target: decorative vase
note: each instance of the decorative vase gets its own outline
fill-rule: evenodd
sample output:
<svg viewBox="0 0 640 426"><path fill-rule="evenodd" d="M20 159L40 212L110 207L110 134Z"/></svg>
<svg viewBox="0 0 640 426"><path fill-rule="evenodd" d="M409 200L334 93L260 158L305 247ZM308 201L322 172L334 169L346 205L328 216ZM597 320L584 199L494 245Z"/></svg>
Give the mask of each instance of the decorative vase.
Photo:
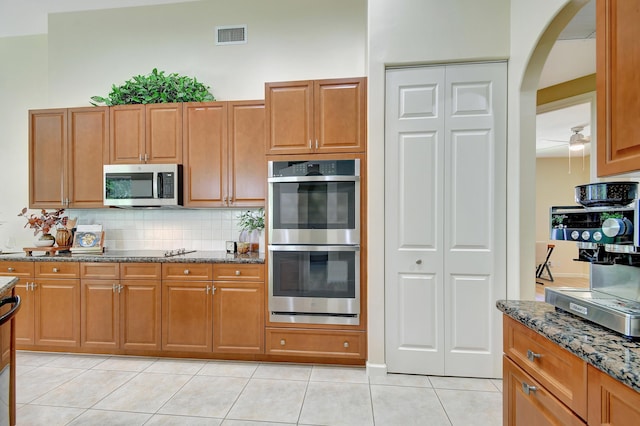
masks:
<svg viewBox="0 0 640 426"><path fill-rule="evenodd" d="M71 245L72 234L71 233L68 229L64 228L57 229L57 230L55 238L55 241L59 247L66 247Z"/></svg>
<svg viewBox="0 0 640 426"><path fill-rule="evenodd" d="M250 252L258 253L259 251L260 231L256 229L253 230L249 232Z"/></svg>
<svg viewBox="0 0 640 426"><path fill-rule="evenodd" d="M49 234L43 234L39 239L35 241L35 245L38 247L47 247L52 246L55 242L55 238L53 235Z"/></svg>

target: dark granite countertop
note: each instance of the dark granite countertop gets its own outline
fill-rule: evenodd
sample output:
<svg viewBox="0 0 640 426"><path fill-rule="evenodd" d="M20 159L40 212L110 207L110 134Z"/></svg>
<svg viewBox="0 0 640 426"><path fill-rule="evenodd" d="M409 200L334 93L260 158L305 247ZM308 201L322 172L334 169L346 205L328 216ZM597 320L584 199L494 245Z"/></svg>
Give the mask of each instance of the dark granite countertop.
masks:
<svg viewBox="0 0 640 426"><path fill-rule="evenodd" d="M499 310L520 323L552 341L605 373L640 392L640 340L634 340L566 312L557 309L553 306L544 302L499 300L496 305Z"/></svg>
<svg viewBox="0 0 640 426"><path fill-rule="evenodd" d="M102 254L95 254L85 253L81 254L61 253L53 255L46 255L34 252L32 256L28 256L24 253L0 254L0 260L28 261L45 262L55 261L86 262L146 262L169 263L245 263L264 264L264 253L234 254L228 254L223 251L197 251L175 256L166 257L164 250L107 250Z"/></svg>
<svg viewBox="0 0 640 426"><path fill-rule="evenodd" d="M9 294L14 287L17 282L18 282L18 278L17 277L7 276L0 276L0 297L4 297L5 295L9 295Z"/></svg>

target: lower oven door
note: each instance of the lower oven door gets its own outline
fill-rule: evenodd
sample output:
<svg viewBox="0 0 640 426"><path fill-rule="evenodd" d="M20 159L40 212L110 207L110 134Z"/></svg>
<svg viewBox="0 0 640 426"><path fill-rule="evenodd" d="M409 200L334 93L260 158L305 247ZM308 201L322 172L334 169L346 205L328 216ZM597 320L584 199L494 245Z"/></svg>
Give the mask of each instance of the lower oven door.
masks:
<svg viewBox="0 0 640 426"><path fill-rule="evenodd" d="M269 274L269 306L271 322L335 324L359 325L360 309L360 246L328 245L315 246L301 245L270 245L268 250Z"/></svg>

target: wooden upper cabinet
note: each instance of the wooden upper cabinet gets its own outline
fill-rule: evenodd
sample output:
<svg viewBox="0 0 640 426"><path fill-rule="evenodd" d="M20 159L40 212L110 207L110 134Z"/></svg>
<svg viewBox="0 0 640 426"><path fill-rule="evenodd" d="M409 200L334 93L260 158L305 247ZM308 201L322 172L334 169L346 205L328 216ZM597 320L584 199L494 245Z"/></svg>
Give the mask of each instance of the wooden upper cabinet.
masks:
<svg viewBox="0 0 640 426"><path fill-rule="evenodd" d="M64 202L65 197L64 184L67 178L66 171L67 111L66 109L51 109L47 110L29 110L29 159L30 181L29 208L60 208L65 207Z"/></svg>
<svg viewBox="0 0 640 426"><path fill-rule="evenodd" d="M637 94L640 86L640 75L638 71L640 64L640 28L636 25L640 17L640 7L638 1L598 0L596 4L596 25L597 37L596 41L597 119L597 176L605 176L640 170L640 141L637 137L637 119L640 114L640 98Z"/></svg>
<svg viewBox="0 0 640 426"><path fill-rule="evenodd" d="M339 153L364 152L366 141L366 78L348 78L308 81L266 83L265 88L267 154Z"/></svg>
<svg viewBox="0 0 640 426"><path fill-rule="evenodd" d="M109 154L108 150L109 142L109 109L105 107L86 107L68 109L69 128L68 135L68 158L69 166L67 174L68 178L68 206L78 208L103 208L103 165L108 163Z"/></svg>
<svg viewBox="0 0 640 426"><path fill-rule="evenodd" d="M159 163L173 163L182 164L182 119L183 103L168 103L166 104L127 105L118 105L111 107L110 134L110 164Z"/></svg>
<svg viewBox="0 0 640 426"><path fill-rule="evenodd" d="M198 103L185 103L183 119L183 154L184 206L199 207L264 206L266 181L266 166L264 146L264 101L245 101Z"/></svg>
<svg viewBox="0 0 640 426"><path fill-rule="evenodd" d="M225 102L211 102L209 103L185 103L183 115L183 169L184 205L191 207L217 207L224 206L227 169L226 154L227 124L227 106Z"/></svg>
<svg viewBox="0 0 640 426"><path fill-rule="evenodd" d="M264 101L259 101L241 101L229 102L228 106L229 116L229 132L227 154L228 152L228 205L236 207L264 207L266 195L267 173L265 157L265 112Z"/></svg>
<svg viewBox="0 0 640 426"><path fill-rule="evenodd" d="M103 207L102 186L102 165L108 161L108 133L109 109L105 107L86 107L83 108L36 110L29 111L30 138L30 208L63 208L74 207L78 208Z"/></svg>

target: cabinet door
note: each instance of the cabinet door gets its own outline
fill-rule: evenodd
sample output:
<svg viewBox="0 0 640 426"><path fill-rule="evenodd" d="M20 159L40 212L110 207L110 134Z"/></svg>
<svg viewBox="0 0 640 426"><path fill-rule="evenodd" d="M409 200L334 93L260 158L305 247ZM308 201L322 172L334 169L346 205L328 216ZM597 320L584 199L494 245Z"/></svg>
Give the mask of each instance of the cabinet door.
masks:
<svg viewBox="0 0 640 426"><path fill-rule="evenodd" d="M215 102L211 103L184 103L183 146L183 165L184 205L190 207L217 207L226 206L225 199L227 195L227 154L226 150L227 130L227 107L225 102Z"/></svg>
<svg viewBox="0 0 640 426"><path fill-rule="evenodd" d="M321 80L314 82L314 145L318 153L364 152L366 142L366 78L354 78L352 79L343 79Z"/></svg>
<svg viewBox="0 0 640 426"><path fill-rule="evenodd" d="M308 153L312 152L315 141L313 137L313 81L308 81L265 83L265 100L267 147L266 154L287 154Z"/></svg>
<svg viewBox="0 0 640 426"><path fill-rule="evenodd" d="M264 101L240 101L229 103L229 128L228 149L229 179L229 205L236 207L261 207L265 205L265 193L267 181L267 173L265 155L265 120Z"/></svg>
<svg viewBox="0 0 640 426"><path fill-rule="evenodd" d="M509 359L505 356L503 360L503 425L508 426L527 426L562 425L566 426L573 425L582 425L586 424L542 386L528 375Z"/></svg>
<svg viewBox="0 0 640 426"><path fill-rule="evenodd" d="M164 281L162 287L162 350L201 352L207 352L212 350L212 309L211 282L196 282Z"/></svg>
<svg viewBox="0 0 640 426"><path fill-rule="evenodd" d="M264 353L264 283L214 282L214 315L213 350L217 352L240 353Z"/></svg>
<svg viewBox="0 0 640 426"><path fill-rule="evenodd" d="M29 110L29 207L34 209L45 208L63 208L66 195L64 191L64 184L67 179L66 172L68 159L66 154L67 126L67 109L52 109L48 110Z"/></svg>
<svg viewBox="0 0 640 426"><path fill-rule="evenodd" d="M142 151L145 162L151 163L170 164L182 164L182 115L183 103L169 103L167 104L150 104L146 105L146 149Z"/></svg>
<svg viewBox="0 0 640 426"><path fill-rule="evenodd" d="M118 348L119 338L119 282L115 280L82 280L81 287L81 346L89 348L105 348L114 349Z"/></svg>
<svg viewBox="0 0 640 426"><path fill-rule="evenodd" d="M21 298L21 306L15 317L15 339L17 348L21 348L24 346L30 346L35 343L34 326L34 317L35 313L34 308L34 291L27 289L33 281L33 278L19 278L18 282L15 286L15 294Z"/></svg>
<svg viewBox="0 0 640 426"><path fill-rule="evenodd" d="M103 165L109 163L109 111L108 107L69 108L68 115L69 122L67 158L69 162L67 189L67 196L69 203L69 207L80 208L98 208L103 207Z"/></svg>
<svg viewBox="0 0 640 426"><path fill-rule="evenodd" d="M614 379L590 365L588 367L588 391L589 399L588 406L589 410L588 415L588 423L591 425L636 425L640 424L640 393Z"/></svg>
<svg viewBox="0 0 640 426"><path fill-rule="evenodd" d="M596 40L597 84L597 143L598 177L640 170L640 141L637 137L637 119L640 114L640 99L637 95L638 89L638 65L640 61L640 27L636 24L640 19L640 9L637 1L598 0L596 4L596 29L598 36Z"/></svg>
<svg viewBox="0 0 640 426"><path fill-rule="evenodd" d="M144 161L145 147L145 105L117 105L110 108L110 144L109 164L130 164L139 163Z"/></svg>
<svg viewBox="0 0 640 426"><path fill-rule="evenodd" d="M35 323L35 344L43 346L80 347L80 288L78 279L38 279L35 284L35 289L33 293L35 297L35 313L34 317Z"/></svg>
<svg viewBox="0 0 640 426"><path fill-rule="evenodd" d="M129 350L159 350L161 346L161 287L160 280L121 280L120 313L121 348Z"/></svg>

